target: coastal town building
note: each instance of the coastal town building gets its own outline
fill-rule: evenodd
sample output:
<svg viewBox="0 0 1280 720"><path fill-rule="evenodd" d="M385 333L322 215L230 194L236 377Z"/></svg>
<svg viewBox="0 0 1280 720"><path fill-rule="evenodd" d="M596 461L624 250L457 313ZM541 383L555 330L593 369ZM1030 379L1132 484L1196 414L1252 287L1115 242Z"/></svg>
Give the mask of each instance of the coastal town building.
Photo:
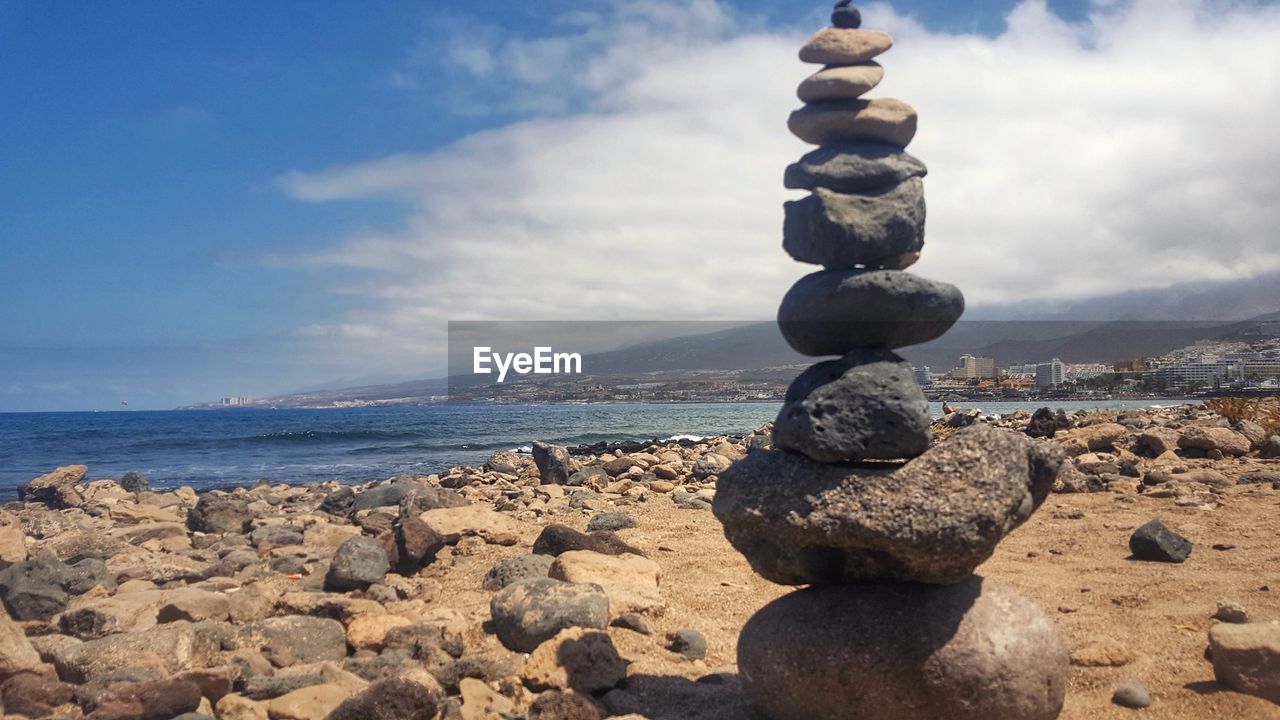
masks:
<svg viewBox="0 0 1280 720"><path fill-rule="evenodd" d="M987 379L996 377L995 362L994 358L974 356L966 353L960 357L960 366L951 372L952 378L959 380Z"/></svg>
<svg viewBox="0 0 1280 720"><path fill-rule="evenodd" d="M1036 368L1036 385L1041 388L1055 387L1061 385L1065 382L1065 365L1060 359L1054 358L1050 362L1038 364Z"/></svg>

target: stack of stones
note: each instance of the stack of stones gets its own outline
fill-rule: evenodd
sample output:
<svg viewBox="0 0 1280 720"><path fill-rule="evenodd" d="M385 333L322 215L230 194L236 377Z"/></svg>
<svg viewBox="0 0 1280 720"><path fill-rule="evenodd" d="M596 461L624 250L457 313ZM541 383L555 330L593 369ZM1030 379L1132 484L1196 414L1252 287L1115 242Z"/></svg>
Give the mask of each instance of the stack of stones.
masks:
<svg viewBox="0 0 1280 720"><path fill-rule="evenodd" d="M801 49L800 59L826 66L799 86L806 106L791 115L791 131L819 148L786 170L786 185L813 193L786 206L784 247L793 258L825 268L799 280L782 301L778 324L790 345L807 356L840 356L812 366L792 383L774 429L774 448L754 451L720 475L713 508L729 540L762 577L782 585L808 586L765 606L745 625L737 653L743 685L762 716L775 720L857 718L861 720L1034 720L1057 718L1064 700L1067 654L1053 624L1037 607L1014 592L973 574L1006 535L1029 517L1046 498L1063 462L1060 451L1020 434L976 423L931 448L929 407L909 365L893 350L934 339L949 329L963 312L959 289L903 272L919 258L924 236L923 163L903 151L916 131L916 114L905 102L861 98L880 81L884 70L873 59L892 47L888 34L860 29L860 14L845 1L836 7L832 27L820 31Z"/></svg>

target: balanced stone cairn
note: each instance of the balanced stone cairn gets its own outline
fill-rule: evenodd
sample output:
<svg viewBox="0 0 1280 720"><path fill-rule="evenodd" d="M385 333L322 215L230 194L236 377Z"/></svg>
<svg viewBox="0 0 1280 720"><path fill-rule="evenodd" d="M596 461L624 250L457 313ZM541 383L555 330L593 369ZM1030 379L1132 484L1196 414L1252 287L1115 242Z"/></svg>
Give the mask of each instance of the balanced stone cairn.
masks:
<svg viewBox="0 0 1280 720"><path fill-rule="evenodd" d="M749 620L739 637L738 662L744 687L760 714L773 720L933 720L1035 720L1057 718L1064 700L1067 654L1054 625L1033 603L973 573L1009 532L1027 520L1046 498L1063 462L1061 452L1027 437L979 423L955 433L932 449L928 403L909 366L894 350L934 339L947 331L964 311L959 289L903 272L919 258L924 236L923 163L903 151L917 131L916 111L902 101L861 98L879 83L885 71L873 60L893 45L886 33L860 29L860 13L843 0L833 14L833 27L820 30L799 52L802 61L825 65L798 88L805 107L791 114L790 130L818 148L787 169L785 185L812 193L785 206L784 247L793 258L825 268L799 280L783 299L777 320L792 348L811 357L840 356L809 367L790 387L774 427L773 449L753 451L720 475L713 507L728 539L762 577L779 584L810 586L773 601Z"/></svg>

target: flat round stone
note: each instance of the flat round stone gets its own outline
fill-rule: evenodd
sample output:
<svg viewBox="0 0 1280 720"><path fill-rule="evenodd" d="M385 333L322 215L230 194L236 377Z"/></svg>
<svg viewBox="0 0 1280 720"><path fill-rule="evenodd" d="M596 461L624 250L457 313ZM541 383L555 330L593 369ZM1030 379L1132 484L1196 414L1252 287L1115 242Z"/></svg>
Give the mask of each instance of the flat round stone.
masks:
<svg viewBox="0 0 1280 720"><path fill-rule="evenodd" d="M926 177L928 170L924 163L896 146L883 143L854 141L825 146L815 149L787 168L784 177L784 184L786 188L814 190L820 187L840 193L861 193L893 187L911 178Z"/></svg>
<svg viewBox="0 0 1280 720"><path fill-rule="evenodd" d="M959 289L950 284L928 280L909 273L889 270L820 271L802 278L788 291L779 309L778 322L783 335L796 351L809 356L841 356L855 349L875 347L893 349L924 343L941 336L959 319L964 309L964 299Z"/></svg>
<svg viewBox="0 0 1280 720"><path fill-rule="evenodd" d="M799 376L788 389L784 405L773 426L773 447L799 452L816 461L830 463L871 459L904 459L917 457L929 449L931 419L927 399L915 380L912 365L887 349L854 351L841 359L815 364Z"/></svg>
<svg viewBox="0 0 1280 720"><path fill-rule="evenodd" d="M822 265L829 270L846 270L858 267L876 268L892 258L921 250L924 244L926 209L922 180L913 178L887 191L876 194L841 194L820 188L805 199L785 203L783 248L797 261Z"/></svg>
<svg viewBox="0 0 1280 720"><path fill-rule="evenodd" d="M858 98L878 85L884 76L884 68L874 61L856 65L827 67L804 80L797 89L797 94L800 100L807 103L821 101L854 99Z"/></svg>
<svg viewBox="0 0 1280 720"><path fill-rule="evenodd" d="M871 100L851 100L810 104L791 113L787 126L801 140L816 145L827 145L848 141L878 141L904 148L908 146L916 134L918 126L917 112L909 105L896 99L879 98Z"/></svg>
<svg viewBox="0 0 1280 720"><path fill-rule="evenodd" d="M802 62L829 65L852 65L869 61L890 49L894 42L888 34L880 31L851 28L822 28L800 50L799 57Z"/></svg>
<svg viewBox="0 0 1280 720"><path fill-rule="evenodd" d="M738 642L738 666L746 694L761 716L772 720L812 720L816 718L855 718L865 720L1051 720L1058 717L1064 702L1068 656L1056 627L1039 608L1012 590L972 577L959 585L936 587L890 583L812 588L790 593L764 607L746 623Z"/></svg>

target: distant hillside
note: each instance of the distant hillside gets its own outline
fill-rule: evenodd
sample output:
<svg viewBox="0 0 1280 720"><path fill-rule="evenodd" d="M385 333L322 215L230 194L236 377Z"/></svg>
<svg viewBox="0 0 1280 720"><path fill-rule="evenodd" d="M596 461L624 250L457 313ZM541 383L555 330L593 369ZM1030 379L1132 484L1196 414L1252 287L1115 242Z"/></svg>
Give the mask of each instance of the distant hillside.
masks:
<svg viewBox="0 0 1280 720"><path fill-rule="evenodd" d="M1105 362L1157 356L1202 340L1244 339L1280 332L1280 272L1245 281L1185 284L1159 290L1136 291L1056 307L994 306L975 308L967 317L939 340L900 351L908 361L940 370L954 367L963 353L995 358L997 366L1043 361L1055 357L1067 362ZM706 379L708 372L734 373L807 364L814 361L793 351L784 340L772 321L627 345L618 349L583 356L584 371L591 376L622 378L661 373L668 377L684 372ZM259 400L256 404L283 407L328 407L346 404L391 404L423 402L449 394L448 378L291 393ZM489 382L455 378L454 389ZM672 332L688 333L697 323L674 323Z"/></svg>

